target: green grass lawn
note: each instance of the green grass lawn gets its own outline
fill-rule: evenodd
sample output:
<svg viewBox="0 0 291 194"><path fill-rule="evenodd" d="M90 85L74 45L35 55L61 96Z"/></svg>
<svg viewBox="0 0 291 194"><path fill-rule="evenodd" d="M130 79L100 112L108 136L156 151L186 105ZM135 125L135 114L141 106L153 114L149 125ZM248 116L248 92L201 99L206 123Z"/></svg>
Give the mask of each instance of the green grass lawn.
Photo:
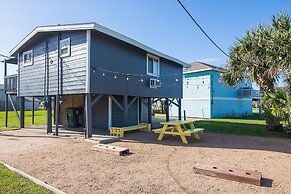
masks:
<svg viewBox="0 0 291 194"><path fill-rule="evenodd" d="M273 137L289 137L290 139L290 134L289 136L284 132L271 132L266 130L265 127L265 121L262 115L258 114L256 109L254 112L253 116L244 117L240 118L230 118L208 119L195 121L195 127L199 128L203 128L208 132L223 133L227 134L248 135L252 136ZM166 117L163 115L157 115L156 118L163 119Z"/></svg>
<svg viewBox="0 0 291 194"><path fill-rule="evenodd" d="M41 186L36 184L28 179L8 169L2 164L0 164L0 193L12 193L31 194L36 194L40 193L45 194L52 193L52 192Z"/></svg>
<svg viewBox="0 0 291 194"><path fill-rule="evenodd" d="M253 113L255 114L252 116L240 118L227 118L215 119L211 119L196 121L195 124L196 127L203 128L208 132L225 133L229 134L246 135L254 136L273 137L287 137L287 134L284 132L271 132L266 130L265 127L265 121L263 117L257 113Z"/></svg>
<svg viewBox="0 0 291 194"><path fill-rule="evenodd" d="M258 110L256 108L254 111L254 115L252 116L240 118L229 118L209 119L197 121L195 123L196 127L204 128L209 132L224 133L242 135L260 136L267 137L291 137L284 132L270 132L265 129L265 121L262 115L258 114ZM8 128L4 128L5 118L5 112L1 111L0 114L0 131L15 129L19 129L19 123L13 111L9 111L9 117ZM46 110L36 110L35 113L35 125L46 125ZM25 127L31 126L31 111L25 111ZM164 119L166 115L157 115L156 118Z"/></svg>
<svg viewBox="0 0 291 194"><path fill-rule="evenodd" d="M8 126L9 127L5 128L5 111L1 111L0 114L0 131L10 130L19 128L19 121L18 121L14 111L9 111L8 116ZM35 125L42 125L46 124L46 111L44 110L38 110L36 111L35 112ZM32 125L32 121L31 116L32 112L30 111L25 111L25 126L27 127Z"/></svg>

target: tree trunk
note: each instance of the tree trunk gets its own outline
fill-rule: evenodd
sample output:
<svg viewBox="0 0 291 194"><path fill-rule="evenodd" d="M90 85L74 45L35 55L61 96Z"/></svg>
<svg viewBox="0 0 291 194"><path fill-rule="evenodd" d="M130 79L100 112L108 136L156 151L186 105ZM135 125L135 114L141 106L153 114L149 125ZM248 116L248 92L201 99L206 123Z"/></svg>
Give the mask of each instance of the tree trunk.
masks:
<svg viewBox="0 0 291 194"><path fill-rule="evenodd" d="M264 112L264 115L266 123L266 129L269 131L283 131L283 128L281 124L280 125L280 120L269 112L270 106L265 104L262 104L262 108ZM266 94L274 91L274 85L272 80L266 79L261 79L260 82L260 86L261 96L263 99L266 95ZM261 76L263 77L267 76L265 75Z"/></svg>
<svg viewBox="0 0 291 194"><path fill-rule="evenodd" d="M291 119L290 117L288 123L287 127L287 131L285 131L289 134L291 134Z"/></svg>

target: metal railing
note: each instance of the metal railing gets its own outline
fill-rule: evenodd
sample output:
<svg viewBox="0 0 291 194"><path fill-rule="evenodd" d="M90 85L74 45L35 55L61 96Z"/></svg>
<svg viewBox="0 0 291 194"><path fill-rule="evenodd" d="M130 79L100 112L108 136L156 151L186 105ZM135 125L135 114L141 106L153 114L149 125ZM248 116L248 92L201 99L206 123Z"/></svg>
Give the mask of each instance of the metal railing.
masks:
<svg viewBox="0 0 291 194"><path fill-rule="evenodd" d="M13 94L17 93L17 74L12 75L6 76L4 78L4 87L5 93Z"/></svg>
<svg viewBox="0 0 291 194"><path fill-rule="evenodd" d="M238 97L241 98L245 98L260 99L261 97L261 95L259 90L255 90L251 88L241 88L239 89L238 90Z"/></svg>

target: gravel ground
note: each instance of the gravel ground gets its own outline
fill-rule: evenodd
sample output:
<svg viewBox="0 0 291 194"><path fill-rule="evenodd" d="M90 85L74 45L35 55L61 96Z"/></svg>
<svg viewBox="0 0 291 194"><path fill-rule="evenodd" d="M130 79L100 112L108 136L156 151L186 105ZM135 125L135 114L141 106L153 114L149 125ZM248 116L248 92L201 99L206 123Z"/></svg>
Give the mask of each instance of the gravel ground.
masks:
<svg viewBox="0 0 291 194"><path fill-rule="evenodd" d="M131 155L122 157L99 152L92 151L92 143L86 141L80 136L68 136L63 134L59 137L48 135L41 131L23 130L0 132L0 160L41 180L67 193L287 193L291 193L290 181L291 177L291 139L285 139L253 137L207 133L203 133L199 142L191 138L188 145L184 145L178 137L166 136L163 141L158 143L156 134L144 132L129 132L124 140L112 144L130 148ZM263 173L263 187L205 176L193 173L193 167L195 163L216 164L241 168L257 170Z"/></svg>

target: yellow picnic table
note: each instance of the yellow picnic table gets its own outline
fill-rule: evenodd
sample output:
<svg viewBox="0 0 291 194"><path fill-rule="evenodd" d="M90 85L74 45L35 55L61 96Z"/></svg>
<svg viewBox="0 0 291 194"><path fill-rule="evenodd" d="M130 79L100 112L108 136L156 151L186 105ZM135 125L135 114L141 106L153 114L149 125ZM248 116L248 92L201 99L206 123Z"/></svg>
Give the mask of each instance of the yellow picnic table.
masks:
<svg viewBox="0 0 291 194"><path fill-rule="evenodd" d="M162 125L163 123L163 128L159 129L153 130L154 132L159 134L158 140L162 140L162 139L165 134L174 135L174 136L176 135L180 136L183 143L187 144L188 142L186 138L186 136L191 136L192 133L196 139L200 139L198 132L202 132L205 130L202 128L195 128L194 123L194 121L186 121L174 120L176 121L161 122Z"/></svg>

